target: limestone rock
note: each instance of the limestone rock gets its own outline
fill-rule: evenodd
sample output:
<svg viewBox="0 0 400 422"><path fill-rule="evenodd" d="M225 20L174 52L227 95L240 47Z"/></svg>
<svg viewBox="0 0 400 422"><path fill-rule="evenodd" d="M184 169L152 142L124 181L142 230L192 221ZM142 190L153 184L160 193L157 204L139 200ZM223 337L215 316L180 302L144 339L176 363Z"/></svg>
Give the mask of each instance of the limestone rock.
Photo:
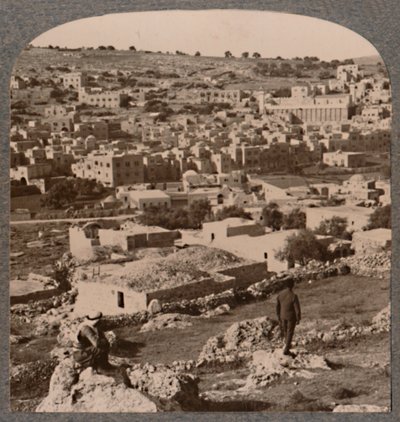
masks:
<svg viewBox="0 0 400 422"><path fill-rule="evenodd" d="M372 320L372 324L373 328L379 331L389 331L390 327L390 304L387 306L378 313Z"/></svg>
<svg viewBox="0 0 400 422"><path fill-rule="evenodd" d="M35 411L40 412L157 412L157 405L138 391L127 387L122 384L117 384L113 378L96 374L90 367L81 373L78 380L76 378L77 375L69 363L63 363L58 366L51 380L49 394L40 404Z"/></svg>
<svg viewBox="0 0 400 422"><path fill-rule="evenodd" d="M24 343L28 342L30 340L29 337L22 336L18 335L15 335L11 334L9 338L10 345L12 345Z"/></svg>
<svg viewBox="0 0 400 422"><path fill-rule="evenodd" d="M250 373L243 388L246 389L256 388L260 386L264 386L284 375L293 376L295 375L300 377L311 378L314 376L312 370L328 370L330 369L323 357L305 352L298 352L295 357L285 356L280 348L273 351L259 350L253 353L252 360L250 364Z"/></svg>
<svg viewBox="0 0 400 422"><path fill-rule="evenodd" d="M162 307L160 301L156 299L152 299L148 305L147 308L148 312L152 315L157 314L157 313L161 312Z"/></svg>
<svg viewBox="0 0 400 422"><path fill-rule="evenodd" d="M212 337L207 341L200 354L197 366L201 366L205 363L216 362L232 362L238 359L249 357L253 351L266 347L271 346L271 343L274 338L274 333L277 322L267 317L263 317L254 319L242 321L235 323L228 328L226 332L221 335Z"/></svg>
<svg viewBox="0 0 400 422"><path fill-rule="evenodd" d="M161 314L156 316L150 320L142 326L140 331L143 332L154 331L171 328L175 328L179 329L187 327L192 325L191 319L194 318L188 315L175 313L168 313L166 314Z"/></svg>
<svg viewBox="0 0 400 422"><path fill-rule="evenodd" d="M207 311L201 315L202 317L206 318L210 318L215 316L222 315L229 313L231 308L230 307L228 304L223 304L214 309Z"/></svg>
<svg viewBox="0 0 400 422"><path fill-rule="evenodd" d="M145 392L154 398L176 402L180 405L182 410L189 409L193 409L193 407L199 399L198 383L198 379L188 374L178 373L166 366L162 365L156 365L146 364L142 366L137 364L134 368L128 370L127 372L133 387Z"/></svg>

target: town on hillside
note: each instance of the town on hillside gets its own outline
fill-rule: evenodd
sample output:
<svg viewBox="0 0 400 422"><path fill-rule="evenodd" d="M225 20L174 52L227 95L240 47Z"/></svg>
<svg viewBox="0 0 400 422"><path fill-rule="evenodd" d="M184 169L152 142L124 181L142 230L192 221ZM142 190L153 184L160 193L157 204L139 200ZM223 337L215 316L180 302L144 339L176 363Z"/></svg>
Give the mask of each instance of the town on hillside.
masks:
<svg viewBox="0 0 400 422"><path fill-rule="evenodd" d="M186 410L191 411L386 411L390 408L389 299L391 244L391 207L390 162L392 95L388 74L379 56L325 61L313 56L264 58L259 52L246 51L235 57L229 50L221 57L203 56L201 52L157 52L108 46L74 48L30 45L18 57L11 80L10 193L11 408L20 411L104 411L145 412ZM106 368L82 371L85 344L82 339L99 320L108 344ZM279 314L287 303L288 293L300 301L302 309L295 307L297 328L282 325ZM96 346L91 362L106 352ZM371 378L377 386L369 388Z"/></svg>

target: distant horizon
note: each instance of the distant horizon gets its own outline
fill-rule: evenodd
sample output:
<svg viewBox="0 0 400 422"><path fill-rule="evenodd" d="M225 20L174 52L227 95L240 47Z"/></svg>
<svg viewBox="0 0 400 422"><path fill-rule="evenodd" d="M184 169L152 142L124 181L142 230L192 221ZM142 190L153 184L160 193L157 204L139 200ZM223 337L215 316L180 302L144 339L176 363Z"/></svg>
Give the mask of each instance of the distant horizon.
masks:
<svg viewBox="0 0 400 422"><path fill-rule="evenodd" d="M33 48L48 49L50 45L54 50L63 50L76 51L80 50L95 51L104 51L127 52L131 51L133 53L155 54L174 55L180 55L173 51L153 51L141 49L136 49L134 52L128 49L118 48L114 48L114 50L98 50L100 46L96 47L88 46L83 45L79 47L71 47L51 44L47 45L36 45L30 44ZM381 59L381 57L377 52L376 54L366 55L361 56L347 57L338 61L350 60L351 59L355 60L359 59L376 57L377 59ZM225 55L218 56L201 54L200 57L207 58L207 57L214 58L225 58ZM283 60L293 60L297 57L285 57L282 55L277 55ZM267 57L261 56L258 60L262 59L273 60L277 57ZM233 54L232 59L242 59L241 55L234 56ZM182 56L195 56L192 54L183 52ZM252 60L252 50L249 54L248 58ZM297 56L298 58L303 59L308 56ZM108 45L103 45L106 47Z"/></svg>
<svg viewBox="0 0 400 422"><path fill-rule="evenodd" d="M352 59L371 56L382 57L372 44L354 31L332 22L306 16L273 12L229 10L139 12L112 14L73 21L56 27L38 36L30 43L35 47L45 48L50 45L73 49L80 48L97 48L102 45L106 46L111 45L117 50L128 50L131 45L137 50L175 54L175 50L193 56L197 50L204 57L224 57L224 51L231 51L234 57L240 57L243 52L248 52L250 57L256 51L264 58L275 58L279 56L289 59L296 57L314 56L326 61Z"/></svg>

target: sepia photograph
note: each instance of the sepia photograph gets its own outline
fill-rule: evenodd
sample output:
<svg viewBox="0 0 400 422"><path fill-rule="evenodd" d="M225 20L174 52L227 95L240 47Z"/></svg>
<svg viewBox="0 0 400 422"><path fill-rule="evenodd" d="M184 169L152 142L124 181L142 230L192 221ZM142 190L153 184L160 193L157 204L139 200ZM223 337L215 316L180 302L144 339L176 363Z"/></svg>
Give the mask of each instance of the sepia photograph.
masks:
<svg viewBox="0 0 400 422"><path fill-rule="evenodd" d="M110 14L77 20L52 28L27 44L15 62L10 83L10 256L9 372L11 412L103 412L136 413L177 412L290 412L387 413L391 411L390 297L392 232L391 227L391 160L392 91L386 64L372 43L354 31L327 20L287 13L243 10L172 10Z"/></svg>

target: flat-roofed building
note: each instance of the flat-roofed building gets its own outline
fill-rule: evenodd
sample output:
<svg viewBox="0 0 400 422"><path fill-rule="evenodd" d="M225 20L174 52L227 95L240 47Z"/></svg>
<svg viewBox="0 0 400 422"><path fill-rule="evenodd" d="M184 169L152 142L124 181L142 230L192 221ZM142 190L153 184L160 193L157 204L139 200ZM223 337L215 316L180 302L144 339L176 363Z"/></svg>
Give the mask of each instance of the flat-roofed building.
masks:
<svg viewBox="0 0 400 422"><path fill-rule="evenodd" d="M365 153L359 152L345 152L340 150L333 152L329 152L323 153L323 163L329 166L334 167L342 167L351 168L364 167L366 164L366 157Z"/></svg>
<svg viewBox="0 0 400 422"><path fill-rule="evenodd" d="M171 200L170 196L166 193L162 191L157 189L147 190L130 190L118 189L117 198L121 200L125 208L136 208L142 211L152 207L171 208Z"/></svg>
<svg viewBox="0 0 400 422"><path fill-rule="evenodd" d="M87 77L85 73L79 72L74 72L70 73L66 73L61 76L64 88L71 88L71 87L77 90L78 90L87 85Z"/></svg>
<svg viewBox="0 0 400 422"><path fill-rule="evenodd" d="M119 108L122 102L128 98L127 94L116 91L108 91L104 90L98 91L93 91L82 87L79 91L79 95L78 100L80 104L84 103L92 106L96 106L106 108Z"/></svg>
<svg viewBox="0 0 400 422"><path fill-rule="evenodd" d="M92 151L88 156L81 159L76 163L72 165L72 171L77 177L95 180L108 187L114 187L127 184L144 183L144 175L143 156L139 154L124 153L116 154L112 152L107 152Z"/></svg>
<svg viewBox="0 0 400 422"><path fill-rule="evenodd" d="M368 224L370 215L374 211L370 208L355 206L345 206L306 208L306 227L312 230L316 229L322 221L331 219L334 217L341 217L347 219L347 231L359 231Z"/></svg>

